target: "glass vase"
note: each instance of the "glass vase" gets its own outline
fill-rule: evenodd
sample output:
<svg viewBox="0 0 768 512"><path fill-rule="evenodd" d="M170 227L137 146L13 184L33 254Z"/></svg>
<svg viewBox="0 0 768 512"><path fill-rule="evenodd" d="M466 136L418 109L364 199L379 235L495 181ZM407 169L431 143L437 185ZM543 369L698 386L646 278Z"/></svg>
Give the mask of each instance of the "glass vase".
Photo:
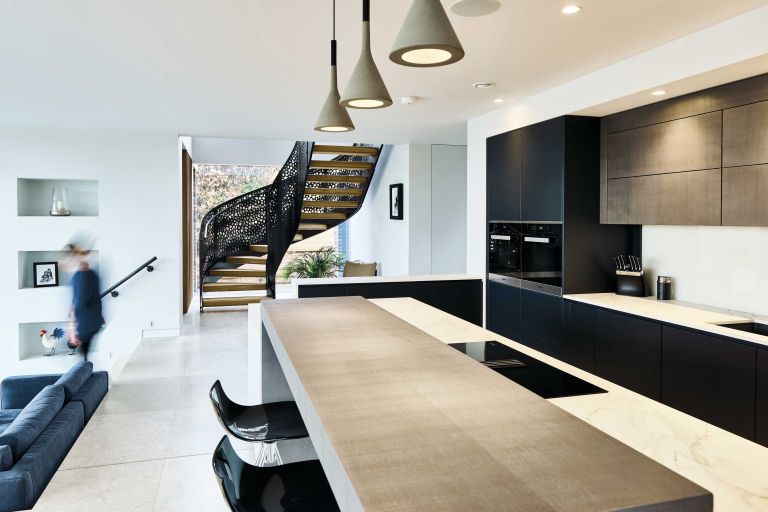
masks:
<svg viewBox="0 0 768 512"><path fill-rule="evenodd" d="M54 187L52 191L52 204L50 212L49 212L51 216L71 216L71 211L69 210L67 188Z"/></svg>

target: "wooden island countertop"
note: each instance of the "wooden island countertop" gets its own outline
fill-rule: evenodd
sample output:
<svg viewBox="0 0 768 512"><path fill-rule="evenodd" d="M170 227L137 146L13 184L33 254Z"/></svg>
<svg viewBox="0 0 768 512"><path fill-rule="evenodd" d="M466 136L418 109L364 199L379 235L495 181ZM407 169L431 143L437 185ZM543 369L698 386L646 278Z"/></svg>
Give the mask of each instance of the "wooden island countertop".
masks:
<svg viewBox="0 0 768 512"><path fill-rule="evenodd" d="M313 444L342 510L357 511L475 511L498 510L533 511L712 511L711 493L459 352L394 315L360 297L269 301L262 305L262 321L268 341L262 347L272 349L309 431ZM265 366L271 357L263 356Z"/></svg>

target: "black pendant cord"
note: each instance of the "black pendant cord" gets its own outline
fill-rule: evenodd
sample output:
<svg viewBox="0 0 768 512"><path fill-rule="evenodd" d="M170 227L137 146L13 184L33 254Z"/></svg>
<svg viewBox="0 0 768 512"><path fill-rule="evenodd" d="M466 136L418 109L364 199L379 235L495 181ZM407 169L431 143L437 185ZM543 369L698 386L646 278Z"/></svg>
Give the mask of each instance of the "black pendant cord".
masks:
<svg viewBox="0 0 768 512"><path fill-rule="evenodd" d="M332 28L333 35L331 43L331 65L335 67L337 63L336 50L336 0L333 0L333 20L332 24L333 30Z"/></svg>
<svg viewBox="0 0 768 512"><path fill-rule="evenodd" d="M363 22L369 22L370 20L370 0L363 0Z"/></svg>

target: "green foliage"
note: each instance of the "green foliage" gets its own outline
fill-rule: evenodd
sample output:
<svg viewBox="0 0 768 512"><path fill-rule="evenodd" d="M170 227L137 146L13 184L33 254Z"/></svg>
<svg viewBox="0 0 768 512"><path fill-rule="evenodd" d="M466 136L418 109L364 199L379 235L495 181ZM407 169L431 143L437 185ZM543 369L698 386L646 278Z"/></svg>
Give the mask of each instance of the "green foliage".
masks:
<svg viewBox="0 0 768 512"><path fill-rule="evenodd" d="M281 270L281 276L287 279L291 277L306 278L319 278L336 277L336 273L342 270L345 260L344 254L335 251L334 247L326 246L316 251L301 253L285 264Z"/></svg>

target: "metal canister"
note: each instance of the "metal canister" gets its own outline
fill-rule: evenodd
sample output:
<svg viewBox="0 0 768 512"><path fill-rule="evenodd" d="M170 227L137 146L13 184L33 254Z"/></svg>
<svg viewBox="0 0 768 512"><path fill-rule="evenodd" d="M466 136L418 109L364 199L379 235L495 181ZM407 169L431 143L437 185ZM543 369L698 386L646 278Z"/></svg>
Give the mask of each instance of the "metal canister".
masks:
<svg viewBox="0 0 768 512"><path fill-rule="evenodd" d="M672 277L666 276L658 276L657 283L657 300L672 300Z"/></svg>

